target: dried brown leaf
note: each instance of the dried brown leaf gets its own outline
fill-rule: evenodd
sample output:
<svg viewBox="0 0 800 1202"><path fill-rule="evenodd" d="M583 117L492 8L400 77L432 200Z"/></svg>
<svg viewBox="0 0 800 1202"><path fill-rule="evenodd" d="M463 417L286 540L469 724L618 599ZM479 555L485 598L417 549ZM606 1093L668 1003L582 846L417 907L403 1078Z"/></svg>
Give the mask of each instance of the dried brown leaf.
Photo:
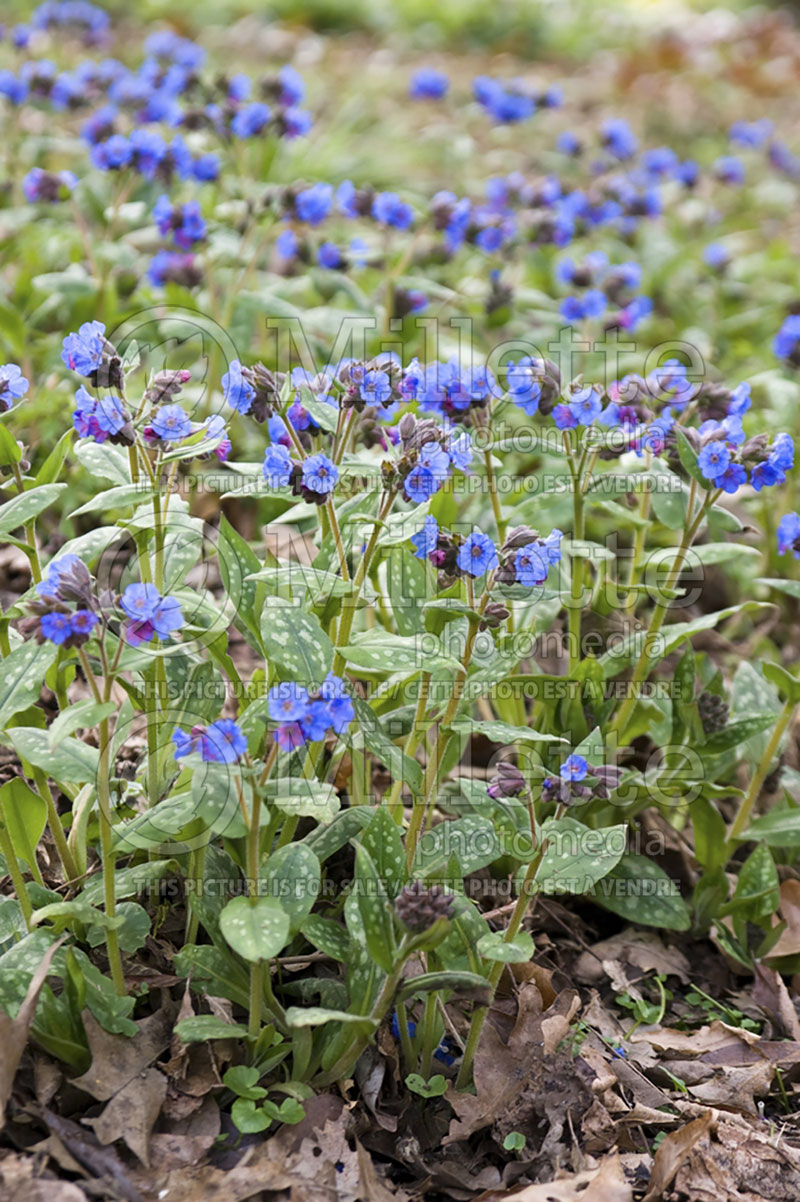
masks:
<svg viewBox="0 0 800 1202"><path fill-rule="evenodd" d="M713 1122L713 1113L709 1110L706 1115L691 1122L679 1130L667 1136L660 1145L656 1153L648 1191L643 1202L657 1202L672 1183L682 1165L693 1148L709 1131Z"/></svg>

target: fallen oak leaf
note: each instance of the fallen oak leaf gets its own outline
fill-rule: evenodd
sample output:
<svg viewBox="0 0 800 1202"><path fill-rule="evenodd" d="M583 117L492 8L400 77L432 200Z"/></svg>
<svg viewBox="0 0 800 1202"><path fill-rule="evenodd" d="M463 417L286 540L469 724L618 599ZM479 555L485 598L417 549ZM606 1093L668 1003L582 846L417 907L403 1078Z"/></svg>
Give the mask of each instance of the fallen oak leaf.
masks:
<svg viewBox="0 0 800 1202"><path fill-rule="evenodd" d="M480 1195L474 1202L633 1202L633 1189L626 1181L619 1155L615 1153L604 1160L598 1168L545 1183L525 1186L521 1190L500 1193L491 1191Z"/></svg>
<svg viewBox="0 0 800 1202"><path fill-rule="evenodd" d="M92 1057L92 1066L82 1075L72 1079L71 1083L100 1101L108 1101L132 1080L150 1066L157 1057L169 1046L173 1028L174 1008L165 1007L137 1023L138 1033L134 1038L106 1032L88 1010L83 1010L82 1019Z"/></svg>
<svg viewBox="0 0 800 1202"><path fill-rule="evenodd" d="M149 1144L151 1132L160 1114L167 1092L167 1078L158 1069L149 1068L132 1079L108 1102L100 1116L83 1120L92 1127L102 1145L108 1145L121 1138L146 1168L150 1165Z"/></svg>
<svg viewBox="0 0 800 1202"><path fill-rule="evenodd" d="M679 1130L666 1136L659 1146L656 1152L648 1190L642 1202L658 1202L672 1183L679 1170L693 1148L710 1130L713 1124L714 1116L712 1111L708 1111L704 1116L689 1123Z"/></svg>

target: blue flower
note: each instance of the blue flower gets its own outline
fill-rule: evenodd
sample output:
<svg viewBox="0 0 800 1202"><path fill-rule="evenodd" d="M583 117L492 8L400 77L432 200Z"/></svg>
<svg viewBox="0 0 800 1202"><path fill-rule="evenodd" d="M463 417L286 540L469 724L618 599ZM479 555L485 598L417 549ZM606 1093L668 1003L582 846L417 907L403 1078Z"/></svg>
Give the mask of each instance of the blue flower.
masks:
<svg viewBox="0 0 800 1202"><path fill-rule="evenodd" d="M496 549L491 539L486 535L480 532L472 532L465 540L458 553L457 563L460 570L474 577L478 577L498 566L498 559Z"/></svg>
<svg viewBox="0 0 800 1202"><path fill-rule="evenodd" d="M289 484L292 475L293 465L290 454L286 446L277 443L267 447L262 470L265 481L272 488L284 487Z"/></svg>
<svg viewBox="0 0 800 1202"><path fill-rule="evenodd" d="M221 162L218 154L210 152L199 156L194 159L192 171L195 179L199 182L211 182L216 180L219 176L221 168Z"/></svg>
<svg viewBox="0 0 800 1202"><path fill-rule="evenodd" d="M8 363L0 367L0 412L4 412L11 408L14 401L22 398L27 392L29 388L29 381L22 374L20 367L16 364Z"/></svg>
<svg viewBox="0 0 800 1202"><path fill-rule="evenodd" d="M173 206L168 196L162 195L155 204L153 214L158 229L162 236L172 233L175 244L182 249L187 250L196 242L204 240L206 233L206 225L197 202L188 202L179 207Z"/></svg>
<svg viewBox="0 0 800 1202"><path fill-rule="evenodd" d="M791 512L784 515L779 522L777 530L777 540L778 552L782 555L791 549L795 558L800 558L800 516L795 512Z"/></svg>
<svg viewBox="0 0 800 1202"><path fill-rule="evenodd" d="M445 96L449 88L449 77L441 71L429 68L421 68L415 72L410 81L409 88L409 96L414 99L439 99Z"/></svg>
<svg viewBox="0 0 800 1202"><path fill-rule="evenodd" d="M762 119L757 121L750 122L738 121L733 123L729 130L729 138L733 143L750 148L760 148L768 140L773 128L773 123L768 119Z"/></svg>
<svg viewBox="0 0 800 1202"><path fill-rule="evenodd" d="M407 498L413 502L420 503L427 501L439 489L439 483L431 470L418 463L406 477L404 483L404 491Z"/></svg>
<svg viewBox="0 0 800 1202"><path fill-rule="evenodd" d="M583 756L573 753L565 760L560 769L560 775L561 779L570 782L578 782L584 780L589 773L589 766L587 761Z"/></svg>
<svg viewBox="0 0 800 1202"><path fill-rule="evenodd" d="M750 383L742 382L732 391L731 398L728 407L728 415L741 417L746 412L750 409L752 402L750 395L751 389Z"/></svg>
<svg viewBox="0 0 800 1202"><path fill-rule="evenodd" d="M754 468L751 475L751 485L756 491L760 491L762 487L783 484L786 478L786 472L793 467L794 459L794 450L792 438L787 433L781 433L776 436L770 449L766 461L758 464Z"/></svg>
<svg viewBox="0 0 800 1202"><path fill-rule="evenodd" d="M245 414L249 412L256 395L253 387L244 377L242 373L242 363L238 360L232 360L228 367L228 371L222 376L221 382L225 399L229 405L238 412Z"/></svg>
<svg viewBox="0 0 800 1202"><path fill-rule="evenodd" d="M36 586L37 593L41 596L50 599L56 599L64 578L73 574L76 570L86 572L85 566L78 556L73 554L66 554L50 562L44 577Z"/></svg>
<svg viewBox="0 0 800 1202"><path fill-rule="evenodd" d="M275 246L278 255L285 260L290 260L297 256L299 245L299 240L293 229L285 229L276 237Z"/></svg>
<svg viewBox="0 0 800 1202"><path fill-rule="evenodd" d="M160 440L172 442L179 441L189 436L192 431L191 420L179 404L172 404L161 407L151 418L150 427Z"/></svg>
<svg viewBox="0 0 800 1202"><path fill-rule="evenodd" d="M725 473L731 462L731 454L724 442L718 440L710 443L699 452L698 459L698 466L705 477L714 482Z"/></svg>
<svg viewBox="0 0 800 1202"><path fill-rule="evenodd" d="M329 215L333 202L333 189L331 185L318 183L299 192L295 199L295 209L299 220L312 226L317 226Z"/></svg>
<svg viewBox="0 0 800 1202"><path fill-rule="evenodd" d="M302 464L302 482L305 487L313 491L324 495L332 492L339 478L339 471L335 464L324 454L319 453L306 458Z"/></svg>
<svg viewBox="0 0 800 1202"><path fill-rule="evenodd" d="M82 636L88 638L95 627L99 622L99 616L87 609L79 609L72 615L71 622L71 632L73 636Z"/></svg>
<svg viewBox="0 0 800 1202"><path fill-rule="evenodd" d="M273 721L282 722L300 720L304 715L309 702L309 696L308 691L305 687L294 682L281 682L268 691L268 712Z"/></svg>
<svg viewBox="0 0 800 1202"><path fill-rule="evenodd" d="M712 242L705 247L703 253L703 261L710 267L716 270L722 270L730 261L730 255L726 247L721 242Z"/></svg>
<svg viewBox="0 0 800 1202"><path fill-rule="evenodd" d="M56 612L43 614L40 620L40 626L42 634L47 640L57 645L62 645L72 636L71 615L66 613Z"/></svg>
<svg viewBox="0 0 800 1202"><path fill-rule="evenodd" d="M502 124L513 124L527 119L535 113L536 105L533 97L488 76L478 76L473 82L473 93L475 98L496 122Z"/></svg>
<svg viewBox="0 0 800 1202"><path fill-rule="evenodd" d="M320 693L321 699L325 704L329 725L336 734L341 734L353 720L355 716L353 702L346 689L345 683L342 679L330 672L320 686Z"/></svg>
<svg viewBox="0 0 800 1202"><path fill-rule="evenodd" d="M413 209L394 192L380 192L375 197L372 204L372 216L379 223L402 230L408 229L413 221Z"/></svg>
<svg viewBox="0 0 800 1202"><path fill-rule="evenodd" d="M603 144L612 155L620 160L629 159L635 154L638 148L638 141L632 132L627 122L621 119L612 119L605 122L602 127L601 134Z"/></svg>
<svg viewBox="0 0 800 1202"><path fill-rule="evenodd" d="M534 587L542 584L547 579L550 563L546 551L539 545L532 543L518 550L515 560L516 581L526 587Z"/></svg>
<svg viewBox="0 0 800 1202"><path fill-rule="evenodd" d="M438 488L447 478L450 471L450 457L437 441L430 440L421 447L419 453L419 463L433 474Z"/></svg>
<svg viewBox="0 0 800 1202"><path fill-rule="evenodd" d="M121 134L112 134L109 138L92 146L90 152L90 163L101 170L118 170L126 166L131 162L133 151L130 141Z"/></svg>
<svg viewBox="0 0 800 1202"><path fill-rule="evenodd" d="M457 437L452 438L447 448L447 452L453 467L463 472L468 472L472 461L473 451L470 436L467 432L462 432Z"/></svg>
<svg viewBox="0 0 800 1202"><path fill-rule="evenodd" d="M317 262L319 266L331 270L335 270L340 269L343 265L344 261L340 250L333 242L325 241L319 247L317 251Z"/></svg>
<svg viewBox="0 0 800 1202"><path fill-rule="evenodd" d="M230 719L219 719L207 727L195 726L189 735L177 728L173 733L172 740L175 746L174 758L178 759L192 753L199 752L203 762L235 764L247 750L247 740L237 723Z"/></svg>
<svg viewBox="0 0 800 1202"><path fill-rule="evenodd" d="M182 627L184 620L178 599L171 596L162 596L154 585L150 583L128 585L120 600L120 605L123 611L130 620L123 629L123 634L127 642L134 646L144 641L150 642L155 634L160 638L167 638L171 632Z"/></svg>
<svg viewBox="0 0 800 1202"><path fill-rule="evenodd" d="M73 414L73 425L77 433L82 437L91 437L96 443L102 443L121 432L129 421L129 417L120 398L112 395L105 396L98 399L93 398L84 387L80 385L75 394L76 408Z"/></svg>
<svg viewBox="0 0 800 1202"><path fill-rule="evenodd" d="M236 113L232 119L230 128L233 134L240 139L249 138L261 132L271 119L272 114L269 106L262 102L254 102L247 105Z"/></svg>
<svg viewBox="0 0 800 1202"><path fill-rule="evenodd" d="M135 620L146 620L154 614L161 600L161 595L155 585L147 583L129 585L122 596L120 602L121 607L127 616Z"/></svg>
<svg viewBox="0 0 800 1202"><path fill-rule="evenodd" d="M36 166L23 178L23 190L26 200L30 203L53 203L67 199L75 187L77 180L73 173L65 170L55 174Z"/></svg>
<svg viewBox="0 0 800 1202"><path fill-rule="evenodd" d="M105 324L96 320L81 324L78 332L69 333L64 339L61 358L66 366L88 378L102 363L105 345Z"/></svg>
<svg viewBox="0 0 800 1202"><path fill-rule="evenodd" d="M434 516L429 514L425 518L423 528L410 538L411 543L415 547L414 556L419 559L425 559L436 549L439 531L438 524Z"/></svg>
<svg viewBox="0 0 800 1202"><path fill-rule="evenodd" d="M745 167L741 160L735 156L721 156L714 162L714 172L717 178L726 183L737 185L744 183L745 179Z"/></svg>
<svg viewBox="0 0 800 1202"><path fill-rule="evenodd" d="M785 319L773 342L773 351L777 358L790 359L797 354L800 341L800 314L792 314Z"/></svg>
<svg viewBox="0 0 800 1202"><path fill-rule="evenodd" d="M373 370L365 373L359 387L360 397L370 405L377 406L384 406L391 396L391 385L388 373L380 370Z"/></svg>
<svg viewBox="0 0 800 1202"><path fill-rule="evenodd" d="M602 412L602 401L600 391L595 386L588 386L573 394L568 403L569 410L577 424L587 426L592 424Z"/></svg>
<svg viewBox="0 0 800 1202"><path fill-rule="evenodd" d="M556 143L556 148L562 153L575 157L581 153L582 149L582 144L576 135L571 131L567 131L562 132L558 137Z"/></svg>

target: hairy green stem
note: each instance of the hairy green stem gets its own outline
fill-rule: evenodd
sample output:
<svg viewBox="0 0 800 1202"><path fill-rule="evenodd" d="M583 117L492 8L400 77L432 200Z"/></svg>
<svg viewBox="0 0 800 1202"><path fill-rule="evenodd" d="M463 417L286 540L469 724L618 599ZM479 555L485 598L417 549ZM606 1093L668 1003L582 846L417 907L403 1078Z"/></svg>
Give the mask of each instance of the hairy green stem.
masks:
<svg viewBox="0 0 800 1202"><path fill-rule="evenodd" d="M759 796L765 780L769 773L773 760L777 754L781 740L792 719L796 706L794 702L787 700L778 719L756 770L752 778L746 795L742 801L727 836L728 856L734 849L733 844L739 839L747 826L754 806Z"/></svg>

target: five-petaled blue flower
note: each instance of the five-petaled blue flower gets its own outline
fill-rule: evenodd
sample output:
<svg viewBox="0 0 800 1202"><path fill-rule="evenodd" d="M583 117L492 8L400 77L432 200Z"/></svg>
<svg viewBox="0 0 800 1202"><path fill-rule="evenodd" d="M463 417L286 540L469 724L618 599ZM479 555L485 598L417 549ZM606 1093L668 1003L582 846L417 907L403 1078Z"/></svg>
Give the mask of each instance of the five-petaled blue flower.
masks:
<svg viewBox="0 0 800 1202"><path fill-rule="evenodd" d="M265 480L270 488L277 488L284 487L289 484L293 469L293 463L288 449L282 444L276 443L266 448L262 471Z"/></svg>
<svg viewBox="0 0 800 1202"><path fill-rule="evenodd" d="M783 554L791 550L795 558L800 558L800 516L795 512L789 512L782 517L777 527L777 537L778 553Z"/></svg>
<svg viewBox="0 0 800 1202"><path fill-rule="evenodd" d="M587 761L583 756L573 753L565 760L560 769L560 775L563 780L570 782L578 782L584 780L589 773L589 766Z"/></svg>
<svg viewBox="0 0 800 1202"><path fill-rule="evenodd" d="M302 464L302 482L304 486L314 492L325 494L332 492L339 478L339 471L335 464L325 454L319 453L306 458Z"/></svg>
<svg viewBox="0 0 800 1202"><path fill-rule="evenodd" d="M498 566L498 559L496 549L491 539L481 532L477 531L468 535L458 553L457 562L460 570L474 577L478 577Z"/></svg>
<svg viewBox="0 0 800 1202"><path fill-rule="evenodd" d="M13 401L20 399L28 392L29 382L22 374L20 367L13 362L0 366L0 412L4 412L12 407Z"/></svg>

